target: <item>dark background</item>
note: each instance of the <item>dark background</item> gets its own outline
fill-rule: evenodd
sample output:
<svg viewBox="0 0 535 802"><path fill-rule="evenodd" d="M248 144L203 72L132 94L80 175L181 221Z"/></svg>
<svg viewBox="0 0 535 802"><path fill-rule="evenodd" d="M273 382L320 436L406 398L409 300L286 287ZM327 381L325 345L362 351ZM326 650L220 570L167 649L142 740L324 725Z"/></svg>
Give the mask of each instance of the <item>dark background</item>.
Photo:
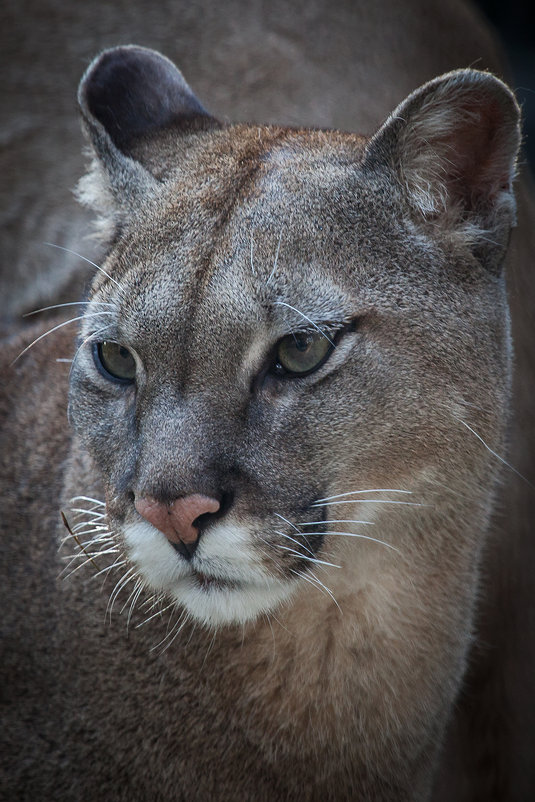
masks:
<svg viewBox="0 0 535 802"><path fill-rule="evenodd" d="M535 5L525 0L475 0L477 5L495 28L504 46L511 67L513 78L513 87L523 108L524 156L530 162L531 168L535 173L535 27L533 21Z"/></svg>

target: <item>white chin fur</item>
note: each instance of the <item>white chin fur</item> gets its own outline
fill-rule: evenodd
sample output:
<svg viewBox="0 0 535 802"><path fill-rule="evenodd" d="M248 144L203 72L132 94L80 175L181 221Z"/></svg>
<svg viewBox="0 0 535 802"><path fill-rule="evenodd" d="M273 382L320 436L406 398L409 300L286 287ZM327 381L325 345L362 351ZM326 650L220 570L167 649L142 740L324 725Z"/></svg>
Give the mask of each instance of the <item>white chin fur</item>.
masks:
<svg viewBox="0 0 535 802"><path fill-rule="evenodd" d="M125 527L124 536L130 560L134 563L140 575L152 589L166 593L188 612L193 619L207 626L215 627L227 624L242 624L272 610L289 597L298 584L269 576L254 553L249 532L245 527L222 524L214 527L203 536L193 560L189 563L179 555L161 532L148 523L141 521ZM213 580L202 584L194 574L192 568Z"/></svg>

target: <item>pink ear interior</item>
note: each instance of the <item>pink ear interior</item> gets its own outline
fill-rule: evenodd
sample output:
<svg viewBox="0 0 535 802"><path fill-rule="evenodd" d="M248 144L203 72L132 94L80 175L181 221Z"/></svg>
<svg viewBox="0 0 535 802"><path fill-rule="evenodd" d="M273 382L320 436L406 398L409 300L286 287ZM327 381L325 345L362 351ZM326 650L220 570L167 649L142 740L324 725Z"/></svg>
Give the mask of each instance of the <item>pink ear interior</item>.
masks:
<svg viewBox="0 0 535 802"><path fill-rule="evenodd" d="M458 70L435 79L416 90L394 111L370 142L367 151L368 164L389 163L406 189L411 203L424 218L442 218L447 227L455 226L465 214L479 219L476 224L484 228L489 224L488 215L505 203L513 210L512 183L520 140L518 107L512 93L506 85L490 74L473 70Z"/></svg>
<svg viewBox="0 0 535 802"><path fill-rule="evenodd" d="M518 138L515 120L513 124L510 115L505 114L504 104L497 98L486 93L470 94L456 98L449 110L449 124L444 126L442 134L438 131L426 140L433 153L441 161L443 181L447 188L450 199L462 205L469 212L481 206L491 205L496 202L500 193L511 189ZM425 147L427 142L422 142L420 146Z"/></svg>

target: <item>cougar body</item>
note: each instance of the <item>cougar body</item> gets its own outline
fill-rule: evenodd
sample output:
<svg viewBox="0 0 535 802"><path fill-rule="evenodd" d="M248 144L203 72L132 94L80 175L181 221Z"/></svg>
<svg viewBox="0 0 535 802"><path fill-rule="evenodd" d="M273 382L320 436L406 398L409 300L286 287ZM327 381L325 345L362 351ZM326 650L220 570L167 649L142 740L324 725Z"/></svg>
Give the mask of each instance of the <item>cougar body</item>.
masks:
<svg viewBox="0 0 535 802"><path fill-rule="evenodd" d="M440 76L414 90L381 125L363 127L361 135L277 125L227 124L208 114L173 63L152 50L130 46L104 51L85 72L78 98L94 160L77 193L98 217L103 257L84 302L78 339L58 320L16 336L5 345L3 540L10 590L4 609L4 794L6 799L325 800L525 799L533 785L529 764L531 701L522 704L509 682L528 675L530 648L520 655L516 610L531 615L522 567L531 487L515 471L529 467L529 456L504 466L510 434L512 347L503 265L515 214L513 182L520 135L518 108L508 87L489 74L465 68ZM522 282L525 239L513 244L513 277ZM519 225L530 215L527 195L520 203ZM26 350L26 345L57 325L57 331ZM517 351L520 368L529 362L521 342Z"/></svg>

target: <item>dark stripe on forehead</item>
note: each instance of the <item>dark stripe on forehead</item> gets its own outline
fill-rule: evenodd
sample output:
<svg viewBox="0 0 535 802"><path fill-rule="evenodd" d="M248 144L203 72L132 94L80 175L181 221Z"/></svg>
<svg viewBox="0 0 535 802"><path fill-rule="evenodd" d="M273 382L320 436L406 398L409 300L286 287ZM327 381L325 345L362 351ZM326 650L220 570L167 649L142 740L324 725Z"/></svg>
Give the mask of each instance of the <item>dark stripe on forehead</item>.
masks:
<svg viewBox="0 0 535 802"><path fill-rule="evenodd" d="M212 228L207 234L212 242L197 267L188 280L189 289L188 296L188 316L192 321L218 265L212 255L235 208L247 198L258 172L264 165L266 156L275 144L285 139L289 129L255 126L239 126L236 132L239 137L237 148L233 142L232 152L224 152L227 158L232 154L233 160L216 175L220 183L216 184L208 189L206 198L202 201L205 207L212 210ZM194 334L191 327L186 337L185 348L189 346ZM232 134L236 129L228 129L225 133Z"/></svg>

